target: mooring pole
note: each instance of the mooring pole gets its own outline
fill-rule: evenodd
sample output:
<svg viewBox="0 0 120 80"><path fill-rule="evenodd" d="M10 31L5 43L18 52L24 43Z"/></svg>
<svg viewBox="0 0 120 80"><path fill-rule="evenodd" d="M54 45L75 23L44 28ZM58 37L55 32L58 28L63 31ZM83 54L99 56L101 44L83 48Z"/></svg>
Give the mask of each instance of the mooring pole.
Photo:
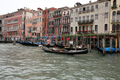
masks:
<svg viewBox="0 0 120 80"><path fill-rule="evenodd" d="M112 36L110 39L110 53L112 53Z"/></svg>
<svg viewBox="0 0 120 80"><path fill-rule="evenodd" d="M117 38L115 38L115 50L117 54Z"/></svg>

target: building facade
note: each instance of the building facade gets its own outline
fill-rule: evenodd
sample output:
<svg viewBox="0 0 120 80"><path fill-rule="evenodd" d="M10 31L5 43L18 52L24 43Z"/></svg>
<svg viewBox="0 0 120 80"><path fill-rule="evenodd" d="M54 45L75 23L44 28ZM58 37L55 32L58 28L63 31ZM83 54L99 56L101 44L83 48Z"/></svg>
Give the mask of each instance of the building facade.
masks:
<svg viewBox="0 0 120 80"><path fill-rule="evenodd" d="M3 34L4 28L4 18L3 20L1 16L0 21L0 41L3 40L4 32Z"/></svg>
<svg viewBox="0 0 120 80"><path fill-rule="evenodd" d="M43 36L49 36L50 34L49 35L50 30L48 30L52 28L53 27L49 25L51 19L52 20L53 19L53 15L50 16L51 12L52 12L58 8L51 7L53 8L45 8L45 10L43 12Z"/></svg>
<svg viewBox="0 0 120 80"><path fill-rule="evenodd" d="M91 2L91 1L87 4L82 5L81 3L76 3L76 5L72 8L71 9L71 25L70 23L71 30L71 34L75 34L75 31L81 34L82 33L91 33L100 34L109 33L110 27L109 28L110 24L110 8L111 10L110 0L99 0L95 2Z"/></svg>
<svg viewBox="0 0 120 80"><path fill-rule="evenodd" d="M69 9L63 10L62 15L62 34L70 34L70 7Z"/></svg>
<svg viewBox="0 0 120 80"><path fill-rule="evenodd" d="M7 13L9 14L4 15L4 39L11 40L15 39L20 40L24 40L25 36L25 20L30 17L32 17L32 15L31 10L30 10L26 8L22 9L23 8L19 9L18 10L18 11L11 13Z"/></svg>
<svg viewBox="0 0 120 80"><path fill-rule="evenodd" d="M26 20L25 29L25 37L28 38L38 38L42 37L42 26L43 28L42 23L42 11L44 11L40 8L38 8L37 11L33 11L32 13L32 17Z"/></svg>
<svg viewBox="0 0 120 80"><path fill-rule="evenodd" d="M118 0L111 0L111 16L110 23L111 23L110 27L110 31L111 33L115 33L120 34L120 1Z"/></svg>
<svg viewBox="0 0 120 80"><path fill-rule="evenodd" d="M67 7L61 7L63 8L58 8L58 9L54 11L54 16L53 14L54 20L54 33L56 36L60 36L62 33L62 27L63 25L62 24L63 20L62 22L63 17L62 19L63 14L62 16L64 10L69 8Z"/></svg>

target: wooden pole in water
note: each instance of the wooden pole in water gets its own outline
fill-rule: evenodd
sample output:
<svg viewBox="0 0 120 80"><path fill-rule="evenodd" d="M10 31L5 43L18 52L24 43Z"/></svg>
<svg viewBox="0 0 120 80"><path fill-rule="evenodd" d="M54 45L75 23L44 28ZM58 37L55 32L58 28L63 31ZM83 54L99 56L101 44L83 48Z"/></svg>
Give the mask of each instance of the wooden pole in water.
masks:
<svg viewBox="0 0 120 80"><path fill-rule="evenodd" d="M104 38L102 38L102 42L103 48L103 54L105 54L105 47L104 42Z"/></svg>
<svg viewBox="0 0 120 80"><path fill-rule="evenodd" d="M76 46L78 46L78 37L76 35Z"/></svg>
<svg viewBox="0 0 120 80"><path fill-rule="evenodd" d="M91 50L91 34L90 36L90 52Z"/></svg>
<svg viewBox="0 0 120 80"><path fill-rule="evenodd" d="M63 46L65 46L65 37L63 37Z"/></svg>
<svg viewBox="0 0 120 80"><path fill-rule="evenodd" d="M110 53L112 53L112 36L110 39Z"/></svg>
<svg viewBox="0 0 120 80"><path fill-rule="evenodd" d="M56 37L56 41L55 41L57 45L57 35Z"/></svg>
<svg viewBox="0 0 120 80"><path fill-rule="evenodd" d="M99 47L99 34L97 37L97 44L98 42L97 47Z"/></svg>
<svg viewBox="0 0 120 80"><path fill-rule="evenodd" d="M119 37L119 53L120 51L120 35Z"/></svg>
<svg viewBox="0 0 120 80"><path fill-rule="evenodd" d="M115 38L115 50L117 53L117 38Z"/></svg>
<svg viewBox="0 0 120 80"><path fill-rule="evenodd" d="M94 39L94 50L95 48L95 37Z"/></svg>

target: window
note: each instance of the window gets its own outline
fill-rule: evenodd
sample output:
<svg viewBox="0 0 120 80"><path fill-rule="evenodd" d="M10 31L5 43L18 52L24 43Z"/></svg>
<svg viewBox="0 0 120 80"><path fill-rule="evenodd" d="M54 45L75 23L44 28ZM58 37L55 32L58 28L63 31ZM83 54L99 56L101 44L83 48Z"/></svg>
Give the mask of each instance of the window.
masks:
<svg viewBox="0 0 120 80"><path fill-rule="evenodd" d="M83 16L83 21L85 21L85 16Z"/></svg>
<svg viewBox="0 0 120 80"><path fill-rule="evenodd" d="M94 18L92 14L91 16L91 20L95 19Z"/></svg>
<svg viewBox="0 0 120 80"><path fill-rule="evenodd" d="M87 21L89 21L89 16L87 16Z"/></svg>
<svg viewBox="0 0 120 80"><path fill-rule="evenodd" d="M76 12L78 12L78 9L76 9Z"/></svg>
<svg viewBox="0 0 120 80"><path fill-rule="evenodd" d="M98 9L98 5L96 5L96 9Z"/></svg>
<svg viewBox="0 0 120 80"><path fill-rule="evenodd" d="M85 11L85 7L84 6L83 11Z"/></svg>
<svg viewBox="0 0 120 80"><path fill-rule="evenodd" d="M73 27L71 27L71 32L73 32Z"/></svg>
<svg viewBox="0 0 120 80"><path fill-rule="evenodd" d="M104 30L107 31L107 24L105 24L105 26Z"/></svg>
<svg viewBox="0 0 120 80"><path fill-rule="evenodd" d="M76 25L75 30L77 33L77 27Z"/></svg>
<svg viewBox="0 0 120 80"><path fill-rule="evenodd" d="M105 5L105 7L108 7L108 2L106 2Z"/></svg>
<svg viewBox="0 0 120 80"><path fill-rule="evenodd" d="M0 26L0 31L1 33L2 29Z"/></svg>
<svg viewBox="0 0 120 80"><path fill-rule="evenodd" d="M89 11L89 7L87 7L87 11Z"/></svg>
<svg viewBox="0 0 120 80"><path fill-rule="evenodd" d="M98 19L98 14L95 14L95 19Z"/></svg>
<svg viewBox="0 0 120 80"><path fill-rule="evenodd" d="M78 21L76 16L75 21L76 23Z"/></svg>
<svg viewBox="0 0 120 80"><path fill-rule="evenodd" d="M79 31L81 31L81 26L79 26Z"/></svg>
<svg viewBox="0 0 120 80"><path fill-rule="evenodd" d="M89 30L89 26L87 26L87 30Z"/></svg>
<svg viewBox="0 0 120 80"><path fill-rule="evenodd" d="M108 18L108 12L105 13L105 18Z"/></svg>
<svg viewBox="0 0 120 80"><path fill-rule="evenodd" d="M73 18L71 18L71 22L73 22Z"/></svg>
<svg viewBox="0 0 120 80"><path fill-rule="evenodd" d="M98 31L98 25L95 25L95 31Z"/></svg>
<svg viewBox="0 0 120 80"><path fill-rule="evenodd" d="M91 10L95 9L94 8L94 6L91 6Z"/></svg>
<svg viewBox="0 0 120 80"><path fill-rule="evenodd" d="M93 25L91 25L91 30L93 30Z"/></svg>
<svg viewBox="0 0 120 80"><path fill-rule="evenodd" d="M73 10L71 10L71 13L73 13Z"/></svg>
<svg viewBox="0 0 120 80"><path fill-rule="evenodd" d="M79 21L81 21L81 17L79 17Z"/></svg>

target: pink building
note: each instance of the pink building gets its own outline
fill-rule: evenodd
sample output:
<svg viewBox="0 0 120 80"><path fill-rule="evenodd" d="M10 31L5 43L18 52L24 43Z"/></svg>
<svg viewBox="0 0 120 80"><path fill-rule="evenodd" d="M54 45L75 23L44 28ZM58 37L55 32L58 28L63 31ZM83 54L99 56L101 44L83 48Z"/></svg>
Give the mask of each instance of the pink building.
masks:
<svg viewBox="0 0 120 80"><path fill-rule="evenodd" d="M32 13L32 17L28 19L26 19L25 30L25 37L27 38L31 38L29 37L34 38L38 38L42 37L42 26L43 28L42 23L42 14L43 10L40 8L38 8L37 11L33 11Z"/></svg>
<svg viewBox="0 0 120 80"><path fill-rule="evenodd" d="M9 14L4 15L4 39L11 40L15 39L20 40L24 40L25 34L25 20L30 17L32 17L32 11L30 9L26 8L22 9L23 8L19 9L18 10L18 11L11 13L7 13Z"/></svg>

